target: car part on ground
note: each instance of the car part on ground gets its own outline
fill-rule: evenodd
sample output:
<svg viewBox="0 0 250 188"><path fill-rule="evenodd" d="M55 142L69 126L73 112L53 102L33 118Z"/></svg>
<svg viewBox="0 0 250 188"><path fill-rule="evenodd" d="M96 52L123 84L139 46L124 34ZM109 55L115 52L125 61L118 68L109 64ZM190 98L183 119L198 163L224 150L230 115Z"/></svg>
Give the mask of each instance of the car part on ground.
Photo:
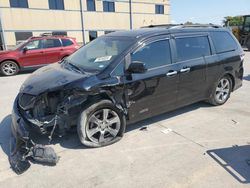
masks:
<svg viewBox="0 0 250 188"><path fill-rule="evenodd" d="M27 135L21 139L15 135L14 137L13 133L10 142L10 153L9 160L11 167L16 174L21 174L25 172L30 166L30 161L32 162L34 161L41 164L46 165L56 165L59 160L59 158L55 152L53 148L44 146L43 145L35 144L29 137L29 135ZM28 134L27 131L26 134Z"/></svg>

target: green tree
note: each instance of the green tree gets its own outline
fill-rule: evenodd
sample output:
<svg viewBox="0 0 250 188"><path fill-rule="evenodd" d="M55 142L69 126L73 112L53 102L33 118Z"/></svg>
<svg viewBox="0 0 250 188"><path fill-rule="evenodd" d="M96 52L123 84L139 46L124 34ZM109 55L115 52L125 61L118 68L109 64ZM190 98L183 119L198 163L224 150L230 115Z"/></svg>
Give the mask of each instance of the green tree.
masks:
<svg viewBox="0 0 250 188"><path fill-rule="evenodd" d="M228 16L224 18L223 22L224 26L239 26L243 24L243 18L244 17L240 16L231 17L233 16Z"/></svg>

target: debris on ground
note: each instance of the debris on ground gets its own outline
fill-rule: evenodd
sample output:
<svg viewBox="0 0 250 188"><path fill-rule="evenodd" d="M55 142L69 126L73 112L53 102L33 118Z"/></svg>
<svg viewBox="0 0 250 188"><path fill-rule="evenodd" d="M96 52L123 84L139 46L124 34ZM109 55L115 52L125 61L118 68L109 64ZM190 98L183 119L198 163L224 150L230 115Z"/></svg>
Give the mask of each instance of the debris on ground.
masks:
<svg viewBox="0 0 250 188"><path fill-rule="evenodd" d="M232 122L235 124L237 124L240 123L232 119Z"/></svg>
<svg viewBox="0 0 250 188"><path fill-rule="evenodd" d="M25 141L26 142L16 142L14 138L12 138L11 141L11 152L9 157L9 161L12 169L15 173L19 175L23 173L28 170L31 165L30 162L34 162L45 165L54 166L56 165L59 160L59 158L55 152L53 148L47 146L36 144L30 139Z"/></svg>
<svg viewBox="0 0 250 188"><path fill-rule="evenodd" d="M141 127L139 130L142 131L148 131L148 127L146 126Z"/></svg>

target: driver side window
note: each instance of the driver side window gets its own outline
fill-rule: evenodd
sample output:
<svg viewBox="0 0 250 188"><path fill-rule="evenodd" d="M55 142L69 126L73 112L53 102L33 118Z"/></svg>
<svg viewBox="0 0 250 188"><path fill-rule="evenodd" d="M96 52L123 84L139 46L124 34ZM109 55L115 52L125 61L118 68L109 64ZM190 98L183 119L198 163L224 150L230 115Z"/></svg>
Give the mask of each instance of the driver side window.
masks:
<svg viewBox="0 0 250 188"><path fill-rule="evenodd" d="M145 64L147 69L151 69L159 67L169 65L167 64L171 64L171 56L169 40L160 40L146 45L138 50L134 53L132 54L131 59L133 61L137 61L141 62Z"/></svg>
<svg viewBox="0 0 250 188"><path fill-rule="evenodd" d="M34 40L29 42L24 46L29 50L35 50L43 48L41 46L41 41L39 40Z"/></svg>

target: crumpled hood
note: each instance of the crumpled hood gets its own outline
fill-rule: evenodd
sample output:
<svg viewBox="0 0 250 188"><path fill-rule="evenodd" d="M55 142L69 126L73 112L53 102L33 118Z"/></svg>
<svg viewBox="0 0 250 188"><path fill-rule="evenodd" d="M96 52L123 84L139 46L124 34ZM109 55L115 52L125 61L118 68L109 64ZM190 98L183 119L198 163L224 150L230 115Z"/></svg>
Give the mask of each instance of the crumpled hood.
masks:
<svg viewBox="0 0 250 188"><path fill-rule="evenodd" d="M82 74L78 73L62 68L61 64L55 63L50 65L39 69L32 74L23 84L20 90L21 93L24 93L32 95L38 95L46 91L53 91L58 89L68 84L73 82L84 78L90 75L85 74Z"/></svg>

